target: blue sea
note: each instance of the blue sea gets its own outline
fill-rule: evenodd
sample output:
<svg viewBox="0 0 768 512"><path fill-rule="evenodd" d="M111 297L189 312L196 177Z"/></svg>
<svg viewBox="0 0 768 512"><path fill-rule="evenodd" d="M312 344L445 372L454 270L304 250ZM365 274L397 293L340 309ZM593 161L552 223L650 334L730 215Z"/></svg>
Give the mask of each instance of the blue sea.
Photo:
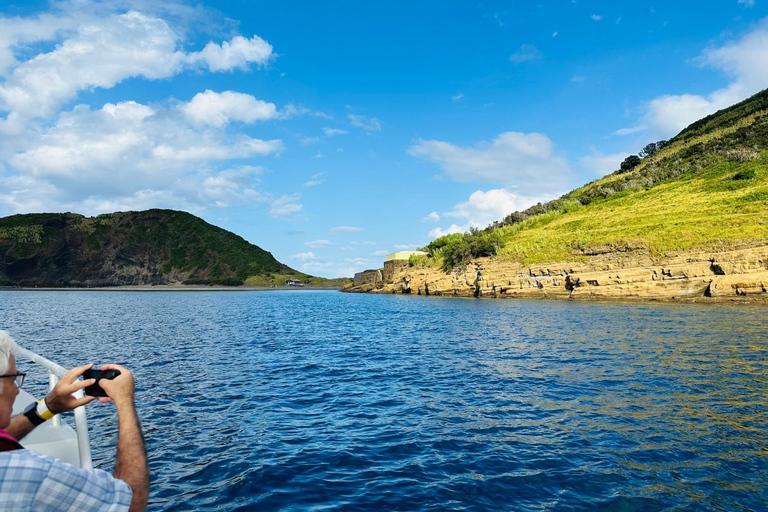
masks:
<svg viewBox="0 0 768 512"><path fill-rule="evenodd" d="M8 329L20 344L68 367L88 362L125 364L137 378L137 406L144 426L152 476L149 511L446 511L607 510L611 511L766 510L768 502L768 314L760 306L456 299L298 290L259 292L0 291L0 328ZM88 405L95 465L111 471L114 462L116 429L112 405ZM44 393L45 373L34 370L24 386Z"/></svg>

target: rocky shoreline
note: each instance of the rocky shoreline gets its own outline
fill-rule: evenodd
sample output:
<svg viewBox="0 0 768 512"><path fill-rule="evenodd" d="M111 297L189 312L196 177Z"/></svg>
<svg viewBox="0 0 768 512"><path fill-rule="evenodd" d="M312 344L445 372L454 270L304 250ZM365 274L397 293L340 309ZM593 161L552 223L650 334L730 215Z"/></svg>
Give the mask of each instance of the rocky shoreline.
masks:
<svg viewBox="0 0 768 512"><path fill-rule="evenodd" d="M339 287L332 287L310 286L298 287L282 286L278 287L258 286L209 286L174 284L167 285L130 285L95 287L0 287L0 291L92 291L96 292L105 291L131 291L154 292L181 291L229 291L234 292L257 291L276 291L280 290L284 291L323 290L339 290Z"/></svg>
<svg viewBox="0 0 768 512"><path fill-rule="evenodd" d="M447 273L438 267L418 263L405 263L387 276L387 280L342 289L347 292L376 293L393 293L457 297L505 298L536 298L613 300L617 299L689 302L714 301L761 302L768 299L768 245L737 250L689 253L663 258L614 252L583 257L580 261L530 265L523 265L496 257L475 259L463 269L456 269Z"/></svg>

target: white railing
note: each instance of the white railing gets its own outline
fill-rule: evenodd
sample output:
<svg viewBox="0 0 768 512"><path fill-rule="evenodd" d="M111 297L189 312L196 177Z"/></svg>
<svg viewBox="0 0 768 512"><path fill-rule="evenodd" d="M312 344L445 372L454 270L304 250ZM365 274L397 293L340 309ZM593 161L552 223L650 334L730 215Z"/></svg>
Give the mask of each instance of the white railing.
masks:
<svg viewBox="0 0 768 512"><path fill-rule="evenodd" d="M86 411L84 406L74 409L75 422L80 462L80 467L89 469L93 468L89 438ZM21 347L17 345L14 353L18 357L23 357L47 369L49 373L49 386L51 391L58 381L68 370L61 366L35 353ZM59 415L55 415L51 422L51 428L58 428L61 424ZM79 390L73 395L77 398L81 398L85 395L83 390Z"/></svg>

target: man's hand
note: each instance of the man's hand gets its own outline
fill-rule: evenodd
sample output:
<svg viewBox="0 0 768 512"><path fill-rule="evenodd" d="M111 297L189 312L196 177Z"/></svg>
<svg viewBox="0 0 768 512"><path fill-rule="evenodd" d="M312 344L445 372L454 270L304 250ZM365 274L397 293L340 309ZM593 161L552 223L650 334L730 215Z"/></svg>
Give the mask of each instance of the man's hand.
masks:
<svg viewBox="0 0 768 512"><path fill-rule="evenodd" d="M111 400L118 406L125 404L129 404L133 405L134 401L134 381L132 373L124 367L116 364L107 364L100 367L101 370L115 369L120 371L120 375L111 380L107 379L100 379L99 384ZM110 401L102 399L103 402Z"/></svg>
<svg viewBox="0 0 768 512"><path fill-rule="evenodd" d="M86 370L91 368L93 363L70 369L58 382L45 399L47 408L53 413L58 414L69 411L93 401L96 397L88 396L81 398L74 397L73 393L95 383L95 379L77 380Z"/></svg>

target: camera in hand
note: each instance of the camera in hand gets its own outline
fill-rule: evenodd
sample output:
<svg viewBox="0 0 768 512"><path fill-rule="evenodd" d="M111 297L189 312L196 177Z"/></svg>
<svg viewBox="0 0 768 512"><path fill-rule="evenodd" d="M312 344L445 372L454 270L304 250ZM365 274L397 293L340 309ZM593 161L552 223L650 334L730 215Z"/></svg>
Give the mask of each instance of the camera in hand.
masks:
<svg viewBox="0 0 768 512"><path fill-rule="evenodd" d="M112 380L121 374L120 370L112 369L104 370L90 369L83 373L83 380L92 379L96 379L95 383L83 389L86 395L98 397L106 397L107 395L103 388L99 387L99 381L103 379Z"/></svg>

